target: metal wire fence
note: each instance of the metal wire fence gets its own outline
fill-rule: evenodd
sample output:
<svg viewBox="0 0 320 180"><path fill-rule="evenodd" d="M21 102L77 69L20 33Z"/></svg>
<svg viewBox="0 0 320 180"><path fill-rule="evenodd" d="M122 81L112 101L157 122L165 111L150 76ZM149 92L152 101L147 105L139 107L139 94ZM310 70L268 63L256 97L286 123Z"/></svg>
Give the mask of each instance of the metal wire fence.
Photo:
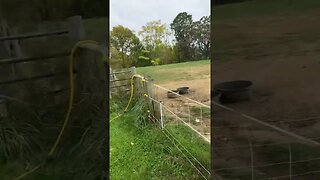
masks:
<svg viewBox="0 0 320 180"><path fill-rule="evenodd" d="M200 102L193 100L171 91L161 86L148 82L150 91L147 97L151 102L155 116L154 118L164 134L174 145L203 178L204 179L210 179L211 174L210 169L210 164L211 160L210 155L210 106L204 104ZM176 97L174 98L168 98L167 93L174 93Z"/></svg>
<svg viewBox="0 0 320 180"><path fill-rule="evenodd" d="M304 134L299 133L278 124L289 124L308 121L316 121L317 117L298 119L294 120L280 121L268 120L264 121L239 112L229 107L213 102L215 105L213 127L213 138L212 142L214 145L212 157L214 161L213 167L214 171L224 178L229 179L290 179L317 179L320 175L320 147L318 141L320 138L315 135L311 137Z"/></svg>

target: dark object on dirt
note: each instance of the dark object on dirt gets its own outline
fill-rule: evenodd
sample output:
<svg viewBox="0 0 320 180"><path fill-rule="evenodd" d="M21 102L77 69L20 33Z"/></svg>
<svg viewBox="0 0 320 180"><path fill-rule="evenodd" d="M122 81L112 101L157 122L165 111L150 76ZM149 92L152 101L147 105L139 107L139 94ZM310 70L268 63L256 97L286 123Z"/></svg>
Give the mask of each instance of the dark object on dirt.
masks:
<svg viewBox="0 0 320 180"><path fill-rule="evenodd" d="M188 92L189 88L190 87L181 87L177 88L177 91L179 91L179 94L187 94L189 91Z"/></svg>
<svg viewBox="0 0 320 180"><path fill-rule="evenodd" d="M176 98L179 96L177 94L180 94L179 93L179 91L177 90L172 90L167 92L167 97L170 98ZM176 93L177 93L176 95L175 92ZM172 92L171 93L171 91L172 91ZM173 93L173 92L174 92L174 93Z"/></svg>
<svg viewBox="0 0 320 180"><path fill-rule="evenodd" d="M220 94L219 101L222 103L232 103L241 101L250 100L251 98L251 93L250 86L252 85L252 81L238 80L236 81L231 81L227 82L219 83L214 86L215 91L219 92Z"/></svg>

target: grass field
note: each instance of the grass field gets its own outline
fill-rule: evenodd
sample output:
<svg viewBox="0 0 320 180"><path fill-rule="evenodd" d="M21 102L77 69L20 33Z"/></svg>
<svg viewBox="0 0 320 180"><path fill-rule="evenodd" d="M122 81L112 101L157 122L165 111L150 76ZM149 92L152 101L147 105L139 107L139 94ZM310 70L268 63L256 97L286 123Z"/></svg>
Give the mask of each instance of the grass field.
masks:
<svg viewBox="0 0 320 180"><path fill-rule="evenodd" d="M150 76L153 80L154 78L155 83L165 83L177 81L186 80L203 79L210 78L210 60L200 60L198 61L186 62L182 63L163 65L156 66L142 67L137 68L137 73L147 76Z"/></svg>
<svg viewBox="0 0 320 180"><path fill-rule="evenodd" d="M140 113L133 111L129 111L128 113L110 123L110 167L111 179L138 179L200 179L202 178L183 155L178 150L166 136L158 126L148 123L143 126L137 126L136 123ZM170 128L170 131L176 132L176 138L188 148L204 165L210 169L210 145L195 135L191 144L189 139L187 140L185 135L192 133L190 129L180 127L180 129ZM113 112L110 116L111 119L121 112Z"/></svg>

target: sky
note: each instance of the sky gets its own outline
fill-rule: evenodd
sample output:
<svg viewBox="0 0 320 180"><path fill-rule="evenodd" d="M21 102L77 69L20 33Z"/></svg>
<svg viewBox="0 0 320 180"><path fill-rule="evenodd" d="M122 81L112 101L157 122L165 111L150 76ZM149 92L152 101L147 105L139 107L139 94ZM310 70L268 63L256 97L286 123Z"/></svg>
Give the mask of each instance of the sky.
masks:
<svg viewBox="0 0 320 180"><path fill-rule="evenodd" d="M199 20L202 16L206 16L210 15L210 0L110 0L110 31L114 26L121 25L127 27L132 30L136 33L140 31L145 24L150 21L161 20L162 23L166 23L168 27L175 17L181 12L186 12L192 15L193 21Z"/></svg>

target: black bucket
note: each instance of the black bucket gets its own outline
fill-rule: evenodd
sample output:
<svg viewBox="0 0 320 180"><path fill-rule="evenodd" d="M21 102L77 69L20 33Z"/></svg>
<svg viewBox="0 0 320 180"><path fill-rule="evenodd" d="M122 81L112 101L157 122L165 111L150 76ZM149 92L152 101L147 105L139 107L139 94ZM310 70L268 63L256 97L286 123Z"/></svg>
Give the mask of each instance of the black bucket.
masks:
<svg viewBox="0 0 320 180"><path fill-rule="evenodd" d="M220 83L215 85L214 87L215 91L219 92L220 94L219 101L222 103L231 103L249 100L251 99L251 91L250 86L251 88L252 83L251 81L239 80L237 81L232 81Z"/></svg>
<svg viewBox="0 0 320 180"><path fill-rule="evenodd" d="M177 88L177 91L179 91L179 94L187 94L189 89L189 87L181 87Z"/></svg>

